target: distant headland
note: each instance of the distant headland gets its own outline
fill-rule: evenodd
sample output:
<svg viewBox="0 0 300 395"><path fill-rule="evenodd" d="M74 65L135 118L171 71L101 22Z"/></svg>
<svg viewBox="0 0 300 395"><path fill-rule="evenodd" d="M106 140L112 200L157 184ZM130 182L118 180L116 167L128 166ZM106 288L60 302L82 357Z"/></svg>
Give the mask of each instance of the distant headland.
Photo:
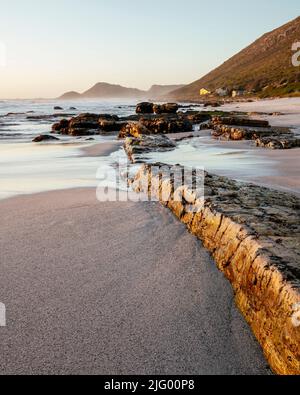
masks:
<svg viewBox="0 0 300 395"><path fill-rule="evenodd" d="M168 95L175 90L180 89L184 87L184 85L154 85L147 91L131 88L124 87L120 85L106 83L104 82L99 82L85 92L81 93L74 91L67 92L58 98L61 100L67 100L90 99L111 99L115 98L134 99L158 99L161 97Z"/></svg>

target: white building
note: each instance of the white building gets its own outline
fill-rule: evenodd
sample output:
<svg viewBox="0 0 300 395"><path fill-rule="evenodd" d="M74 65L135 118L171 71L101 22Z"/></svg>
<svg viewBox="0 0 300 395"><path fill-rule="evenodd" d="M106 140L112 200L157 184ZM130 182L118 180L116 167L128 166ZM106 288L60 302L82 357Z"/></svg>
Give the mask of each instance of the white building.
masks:
<svg viewBox="0 0 300 395"><path fill-rule="evenodd" d="M233 98L242 96L246 93L245 92L244 90L233 90L232 92L232 96Z"/></svg>
<svg viewBox="0 0 300 395"><path fill-rule="evenodd" d="M216 90L216 94L219 96L223 97L228 95L228 90L225 88L220 88Z"/></svg>

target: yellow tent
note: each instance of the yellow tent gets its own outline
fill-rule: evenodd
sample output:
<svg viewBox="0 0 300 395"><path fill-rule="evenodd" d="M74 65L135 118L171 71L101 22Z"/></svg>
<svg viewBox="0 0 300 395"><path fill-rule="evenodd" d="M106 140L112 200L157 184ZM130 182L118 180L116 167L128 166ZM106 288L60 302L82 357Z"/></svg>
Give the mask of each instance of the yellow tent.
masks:
<svg viewBox="0 0 300 395"><path fill-rule="evenodd" d="M211 92L203 88L200 90L200 96L206 95L211 93Z"/></svg>

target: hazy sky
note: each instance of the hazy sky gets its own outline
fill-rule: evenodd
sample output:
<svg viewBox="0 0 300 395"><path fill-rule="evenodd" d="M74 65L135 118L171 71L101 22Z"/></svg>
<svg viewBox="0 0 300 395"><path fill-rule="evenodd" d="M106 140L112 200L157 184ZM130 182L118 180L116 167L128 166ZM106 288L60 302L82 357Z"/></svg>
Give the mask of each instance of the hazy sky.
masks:
<svg viewBox="0 0 300 395"><path fill-rule="evenodd" d="M179 0L0 0L0 98L55 97L68 90L84 91L97 82L103 81L147 89L153 84L189 83L199 78L263 34L299 16L299 0L254 0L246 2L239 0ZM7 48L5 67L3 59L4 51L3 47Z"/></svg>

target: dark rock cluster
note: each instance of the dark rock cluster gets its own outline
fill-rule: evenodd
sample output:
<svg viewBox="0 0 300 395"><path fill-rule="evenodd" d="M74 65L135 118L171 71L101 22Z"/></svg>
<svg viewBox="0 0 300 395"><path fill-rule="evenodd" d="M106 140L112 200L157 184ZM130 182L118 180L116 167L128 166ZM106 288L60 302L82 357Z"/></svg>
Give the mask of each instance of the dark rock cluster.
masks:
<svg viewBox="0 0 300 395"><path fill-rule="evenodd" d="M124 122L120 121L118 117L114 115L104 114L98 114L84 113L70 119L63 119L57 123L52 126L52 132L59 134L74 136L86 136L100 134L103 132L109 132L120 131L123 126L124 126Z"/></svg>
<svg viewBox="0 0 300 395"><path fill-rule="evenodd" d="M136 107L136 113L139 114L168 114L176 114L179 108L178 104L176 103L156 104L149 102L141 102L143 103L139 103Z"/></svg>
<svg viewBox="0 0 300 395"><path fill-rule="evenodd" d="M158 118L154 119L142 119L138 122L131 122L126 124L120 131L119 138L124 138L132 136L135 137L139 137L142 135L151 135L168 134L186 132L192 131L193 127L192 123L186 119L173 119Z"/></svg>
<svg viewBox="0 0 300 395"><path fill-rule="evenodd" d="M213 117L211 121L202 127L212 129L212 134L215 138L235 141L246 140L251 140L255 141L257 147L260 147L274 149L288 149L298 147L300 147L300 139L290 130L286 128L270 127L269 122L264 120L243 118L241 117Z"/></svg>

